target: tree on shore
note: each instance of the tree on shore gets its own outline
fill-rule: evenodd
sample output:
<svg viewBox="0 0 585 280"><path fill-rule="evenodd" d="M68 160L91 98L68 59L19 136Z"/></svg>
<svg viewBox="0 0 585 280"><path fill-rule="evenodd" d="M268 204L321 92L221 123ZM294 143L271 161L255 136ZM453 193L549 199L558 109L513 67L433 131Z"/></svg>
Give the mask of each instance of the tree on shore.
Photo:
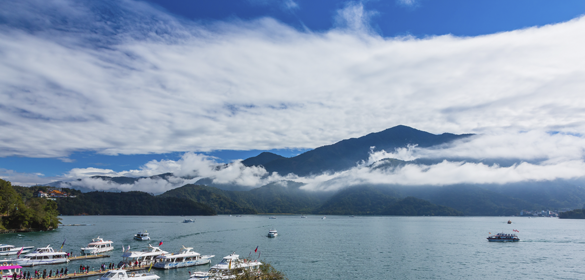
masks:
<svg viewBox="0 0 585 280"><path fill-rule="evenodd" d="M266 280L288 280L284 273L275 269L271 264L262 261L263 264L259 267L261 272L260 275L253 273L248 272L250 271L244 271L244 274L240 275L235 278L237 280L261 280L259 279Z"/></svg>
<svg viewBox="0 0 585 280"><path fill-rule="evenodd" d="M34 229L45 230L57 228L59 223L57 207L56 202L42 198L31 198L24 202L20 194L14 188L10 182L0 179L0 212L1 218L0 225L0 229L11 229L15 230Z"/></svg>

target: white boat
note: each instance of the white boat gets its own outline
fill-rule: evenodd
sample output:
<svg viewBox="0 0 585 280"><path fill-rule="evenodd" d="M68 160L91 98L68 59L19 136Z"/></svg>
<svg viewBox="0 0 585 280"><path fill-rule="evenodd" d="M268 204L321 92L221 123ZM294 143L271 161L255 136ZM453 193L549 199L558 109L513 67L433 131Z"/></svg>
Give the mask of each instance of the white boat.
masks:
<svg viewBox="0 0 585 280"><path fill-rule="evenodd" d="M301 218L308 218L306 216L302 215Z"/></svg>
<svg viewBox="0 0 585 280"><path fill-rule="evenodd" d="M150 238L149 234L146 230L143 232L138 232L134 237L135 240L144 241L150 240Z"/></svg>
<svg viewBox="0 0 585 280"><path fill-rule="evenodd" d="M193 248L183 246L181 250L177 253L168 255L167 254L156 257L155 263L153 267L161 269L168 269L184 267L208 264L210 263L210 259L214 257L214 255L203 255L203 256L196 252L192 251Z"/></svg>
<svg viewBox="0 0 585 280"><path fill-rule="evenodd" d="M35 246L24 246L18 247L11 245L4 244L0 244L0 256L16 255L21 249L23 250L21 254L30 252L34 247Z"/></svg>
<svg viewBox="0 0 585 280"><path fill-rule="evenodd" d="M322 219L326 219L326 217L322 217Z"/></svg>
<svg viewBox="0 0 585 280"><path fill-rule="evenodd" d="M99 278L99 280L121 280L125 279L132 280L155 280L161 278L155 274L151 273L135 272L127 273L126 270L120 269L116 269L118 270L111 270L106 273Z"/></svg>
<svg viewBox="0 0 585 280"><path fill-rule="evenodd" d="M519 237L515 234L497 233L496 235L492 235L487 238L489 242L516 242L520 241Z"/></svg>
<svg viewBox="0 0 585 280"><path fill-rule="evenodd" d="M54 264L67 263L70 261L67 257L65 252L55 252L51 246L49 245L45 247L38 248L34 251L20 258L16 261L18 265L23 266L43 265Z"/></svg>
<svg viewBox="0 0 585 280"><path fill-rule="evenodd" d="M182 222L185 223L192 223L195 221L192 219L186 219Z"/></svg>
<svg viewBox="0 0 585 280"><path fill-rule="evenodd" d="M12 278L14 273L19 274L20 274L20 270L23 268L19 265L10 264L6 263L3 263L0 267L0 279L7 280L13 279Z"/></svg>
<svg viewBox="0 0 585 280"><path fill-rule="evenodd" d="M276 219L276 217L274 216L270 216L269 219Z"/></svg>
<svg viewBox="0 0 585 280"><path fill-rule="evenodd" d="M273 238L277 236L278 235L277 230L273 229L269 230L267 237Z"/></svg>
<svg viewBox="0 0 585 280"><path fill-rule="evenodd" d="M113 242L112 240L105 241L101 238L99 236L95 239L92 239L92 242L88 244L88 246L84 248L81 248L81 251L85 254L96 254L100 253L114 250L114 247L112 246Z"/></svg>
<svg viewBox="0 0 585 280"><path fill-rule="evenodd" d="M150 248L139 251L126 251L122 256L124 263L135 263L137 260L139 263L139 265L150 265L155 259L158 256L169 254L168 252L162 250L158 247L153 246L149 244L148 247Z"/></svg>
<svg viewBox="0 0 585 280"><path fill-rule="evenodd" d="M248 260L241 260L238 255L232 254L231 255L224 257L221 262L211 267L208 272L198 271L191 273L189 280L199 280L197 279L215 280L234 279L238 276L242 275L247 272L247 273L258 276L261 274L260 267L262 264L261 262Z"/></svg>

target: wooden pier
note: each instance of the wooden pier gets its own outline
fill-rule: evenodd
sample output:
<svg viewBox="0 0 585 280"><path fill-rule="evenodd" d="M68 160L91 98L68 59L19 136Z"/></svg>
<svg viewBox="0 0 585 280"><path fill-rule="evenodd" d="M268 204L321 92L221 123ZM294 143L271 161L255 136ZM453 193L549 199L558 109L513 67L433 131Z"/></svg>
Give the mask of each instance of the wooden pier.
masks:
<svg viewBox="0 0 585 280"><path fill-rule="evenodd" d="M109 255L98 255L92 254L94 255L89 254L91 255L83 255L70 257L68 258L70 261L81 260L91 259L102 258L106 258L111 256Z"/></svg>
<svg viewBox="0 0 585 280"><path fill-rule="evenodd" d="M46 277L45 280L54 280L75 279L89 277L100 277L104 274L111 270L98 270L96 271L90 271L86 273L70 273L67 275L59 275L51 277ZM145 266L140 266L130 267L124 266L126 267L122 268L128 272L144 270L148 270L150 267L150 265L143 265ZM110 269L113 270L117 270L117 268L115 269ZM33 277L33 280L37 279ZM38 279L42 280L42 278Z"/></svg>

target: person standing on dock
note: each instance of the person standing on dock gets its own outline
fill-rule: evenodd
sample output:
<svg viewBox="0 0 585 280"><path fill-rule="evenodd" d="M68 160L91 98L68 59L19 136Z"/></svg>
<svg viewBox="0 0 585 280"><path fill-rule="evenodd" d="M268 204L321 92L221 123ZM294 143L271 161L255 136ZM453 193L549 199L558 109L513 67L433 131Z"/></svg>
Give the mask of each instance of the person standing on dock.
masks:
<svg viewBox="0 0 585 280"><path fill-rule="evenodd" d="M65 275L68 275L68 268L65 268L65 273L64 271Z"/></svg>
<svg viewBox="0 0 585 280"><path fill-rule="evenodd" d="M44 269L43 272L43 279L46 279L46 275L47 275L46 269Z"/></svg>

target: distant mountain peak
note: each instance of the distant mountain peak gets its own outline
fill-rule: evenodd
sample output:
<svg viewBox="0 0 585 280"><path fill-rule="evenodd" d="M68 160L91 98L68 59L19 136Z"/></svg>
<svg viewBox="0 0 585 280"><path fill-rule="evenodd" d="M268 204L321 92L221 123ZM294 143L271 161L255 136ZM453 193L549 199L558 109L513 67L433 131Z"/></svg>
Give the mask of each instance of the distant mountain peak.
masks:
<svg viewBox="0 0 585 280"><path fill-rule="evenodd" d="M248 166L262 166L272 161L282 159L286 159L285 157L269 152L262 152L257 156L249 158L241 162L245 165Z"/></svg>
<svg viewBox="0 0 585 280"><path fill-rule="evenodd" d="M345 139L333 144L320 147L291 158L271 158L263 153L256 157L245 160L243 163L248 166L255 165L263 165L268 172L277 172L281 175L286 175L292 173L300 176L304 176L312 174L319 174L328 171L340 171L355 167L358 162L367 160L371 151L371 147L375 147L376 151L384 150L392 153L396 148L400 148L415 144L419 147L429 147L446 143L473 135L469 134L460 135L445 133L438 135L423 131L404 125L398 125L379 132L374 132L358 138Z"/></svg>

